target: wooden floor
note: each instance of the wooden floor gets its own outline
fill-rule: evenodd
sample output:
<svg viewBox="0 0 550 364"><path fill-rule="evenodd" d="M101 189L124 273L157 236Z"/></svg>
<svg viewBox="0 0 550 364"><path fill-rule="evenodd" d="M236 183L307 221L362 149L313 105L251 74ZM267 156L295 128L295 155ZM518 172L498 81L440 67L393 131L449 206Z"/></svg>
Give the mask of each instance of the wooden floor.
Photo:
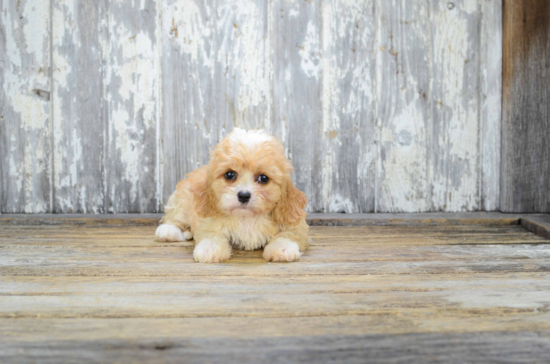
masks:
<svg viewBox="0 0 550 364"><path fill-rule="evenodd" d="M192 259L192 243L161 243L153 241L155 219L57 221L52 223L12 218L0 223L0 362L218 362L260 363L267 362L353 362L412 363L436 362L455 363L473 362L550 363L550 240L530 232L516 222L503 219L469 225L436 223L402 224L394 220L394 226L311 226L312 246L298 263L265 263L260 252L234 252L233 258L225 264L197 264Z"/></svg>

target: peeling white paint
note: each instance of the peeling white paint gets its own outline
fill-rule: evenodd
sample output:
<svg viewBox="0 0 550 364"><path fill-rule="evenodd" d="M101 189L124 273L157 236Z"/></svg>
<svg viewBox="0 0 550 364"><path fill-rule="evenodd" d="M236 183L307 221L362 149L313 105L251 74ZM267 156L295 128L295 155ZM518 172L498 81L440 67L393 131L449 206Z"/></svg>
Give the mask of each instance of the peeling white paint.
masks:
<svg viewBox="0 0 550 364"><path fill-rule="evenodd" d="M321 63L320 55L318 53L319 45L319 38L318 29L312 22L308 22L307 27L306 33L304 39L302 43L299 47L300 49L299 53L301 57L301 67L304 73L309 77L313 77L319 79Z"/></svg>

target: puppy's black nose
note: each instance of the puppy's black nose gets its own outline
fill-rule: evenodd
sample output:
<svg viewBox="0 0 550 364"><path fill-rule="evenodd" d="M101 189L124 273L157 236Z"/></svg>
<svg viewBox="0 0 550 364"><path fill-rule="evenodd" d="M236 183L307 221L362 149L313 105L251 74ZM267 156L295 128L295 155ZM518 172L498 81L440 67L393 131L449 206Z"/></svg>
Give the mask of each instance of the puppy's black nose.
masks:
<svg viewBox="0 0 550 364"><path fill-rule="evenodd" d="M241 191L239 192L238 193L238 199L242 204L247 203L250 199L251 197L251 193L247 191Z"/></svg>

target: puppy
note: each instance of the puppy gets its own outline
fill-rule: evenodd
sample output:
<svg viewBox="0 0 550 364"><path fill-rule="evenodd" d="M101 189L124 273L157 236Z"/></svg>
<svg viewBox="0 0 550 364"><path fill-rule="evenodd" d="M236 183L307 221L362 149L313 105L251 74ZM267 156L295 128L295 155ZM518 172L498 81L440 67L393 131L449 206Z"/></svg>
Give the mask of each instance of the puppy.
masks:
<svg viewBox="0 0 550 364"><path fill-rule="evenodd" d="M186 179L180 181L165 208L166 213L156 231L156 240L161 241L179 241L195 239L195 246L193 256L197 262L216 263L225 261L230 258L232 249L251 250L264 248L263 256L266 261L287 262L298 260L308 246L308 227L304 210L307 200L303 193L294 186L291 179L292 166L289 160L285 157L283 147L277 139L260 130L245 130L236 128L211 151L210 163L186 175Z"/></svg>

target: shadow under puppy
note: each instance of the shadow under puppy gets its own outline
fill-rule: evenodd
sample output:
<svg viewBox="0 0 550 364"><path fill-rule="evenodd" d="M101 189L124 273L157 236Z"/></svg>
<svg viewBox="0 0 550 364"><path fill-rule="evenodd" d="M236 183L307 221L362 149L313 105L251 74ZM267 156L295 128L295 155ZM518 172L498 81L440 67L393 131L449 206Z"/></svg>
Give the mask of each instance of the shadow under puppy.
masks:
<svg viewBox="0 0 550 364"><path fill-rule="evenodd" d="M166 213L156 231L156 239L160 241L180 241L194 239L196 243L193 254L195 261L209 263L222 262L230 258L232 249L252 250L264 248L263 258L267 261L297 261L308 246L308 227L304 210L307 200L303 193L294 186L291 179L292 166L289 160L285 157L283 147L277 139L260 130L245 130L236 128L211 151L210 163L186 175L186 179L180 181L165 208Z"/></svg>

